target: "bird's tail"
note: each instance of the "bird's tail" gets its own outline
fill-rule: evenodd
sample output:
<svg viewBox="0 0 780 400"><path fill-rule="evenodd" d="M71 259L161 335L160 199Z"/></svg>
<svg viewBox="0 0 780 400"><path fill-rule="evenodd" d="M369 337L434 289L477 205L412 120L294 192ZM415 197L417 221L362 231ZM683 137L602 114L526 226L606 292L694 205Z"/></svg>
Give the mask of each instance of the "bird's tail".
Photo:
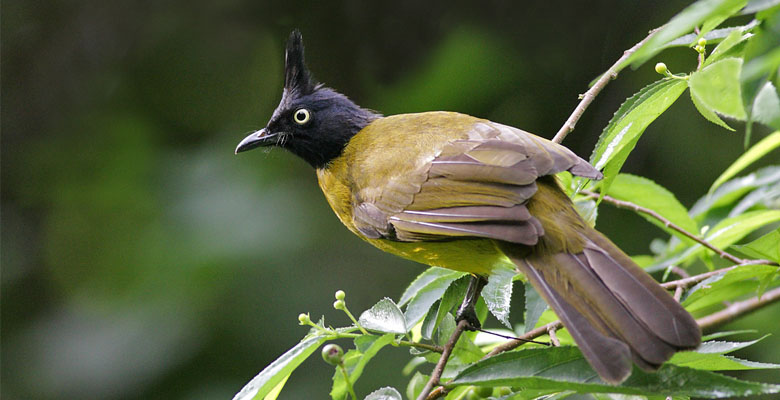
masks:
<svg viewBox="0 0 780 400"><path fill-rule="evenodd" d="M505 252L557 314L591 365L604 381L614 384L622 382L630 375L632 361L645 370L656 370L677 351L696 348L701 343L701 331L693 317L652 278L606 237L588 226L581 234L584 244L582 251L574 254L567 252L542 255L531 255L516 248L505 248Z"/></svg>

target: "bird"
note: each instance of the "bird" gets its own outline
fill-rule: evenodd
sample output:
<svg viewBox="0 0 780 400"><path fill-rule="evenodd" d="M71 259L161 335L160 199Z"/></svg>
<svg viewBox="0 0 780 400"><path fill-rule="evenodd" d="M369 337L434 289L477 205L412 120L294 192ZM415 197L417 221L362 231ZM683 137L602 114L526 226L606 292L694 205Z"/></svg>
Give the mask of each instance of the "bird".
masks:
<svg viewBox="0 0 780 400"><path fill-rule="evenodd" d="M235 154L259 147L282 147L306 161L315 169L320 188L339 220L354 234L379 249L416 262L470 273L473 278L457 317L474 328L479 326L472 304L493 270L509 265L524 276L558 316L591 366L604 382L618 385L630 376L634 364L647 371L655 371L677 351L694 349L701 344L701 331L695 320L674 298L612 242L582 219L554 175L567 170L573 175L596 180L603 177L597 169L562 145L513 127L456 112L440 111L385 116L360 106L341 93L318 82L305 64L303 40L299 29L290 33L285 52L284 87L280 101L265 127L248 135L236 147Z"/></svg>

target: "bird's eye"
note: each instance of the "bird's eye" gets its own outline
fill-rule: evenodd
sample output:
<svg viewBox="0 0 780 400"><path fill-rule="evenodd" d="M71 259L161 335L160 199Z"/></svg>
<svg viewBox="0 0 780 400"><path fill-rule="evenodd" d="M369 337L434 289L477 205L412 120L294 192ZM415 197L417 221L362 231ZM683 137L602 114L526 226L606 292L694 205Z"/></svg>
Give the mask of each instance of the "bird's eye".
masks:
<svg viewBox="0 0 780 400"><path fill-rule="evenodd" d="M304 108L303 108L296 110L293 115L293 118L294 122L300 125L303 125L307 123L311 120L311 115L310 111Z"/></svg>

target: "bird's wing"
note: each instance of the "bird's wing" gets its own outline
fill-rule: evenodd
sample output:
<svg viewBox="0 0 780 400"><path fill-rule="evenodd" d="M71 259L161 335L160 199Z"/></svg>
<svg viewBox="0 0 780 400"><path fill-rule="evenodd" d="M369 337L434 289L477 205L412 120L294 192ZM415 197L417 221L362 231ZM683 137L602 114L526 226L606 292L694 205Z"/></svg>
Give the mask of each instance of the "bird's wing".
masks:
<svg viewBox="0 0 780 400"><path fill-rule="evenodd" d="M383 238L402 241L421 241L446 240L461 237L483 237L533 246L544 232L541 223L529 213L525 203L537 192L536 181L539 177L568 170L575 175L596 179L601 179L601 174L589 164L564 147L521 130L500 124L485 121L475 123L463 138L450 141L433 157L410 174L391 179L382 186L381 191L358 201L353 212L353 222L358 230L369 238Z"/></svg>

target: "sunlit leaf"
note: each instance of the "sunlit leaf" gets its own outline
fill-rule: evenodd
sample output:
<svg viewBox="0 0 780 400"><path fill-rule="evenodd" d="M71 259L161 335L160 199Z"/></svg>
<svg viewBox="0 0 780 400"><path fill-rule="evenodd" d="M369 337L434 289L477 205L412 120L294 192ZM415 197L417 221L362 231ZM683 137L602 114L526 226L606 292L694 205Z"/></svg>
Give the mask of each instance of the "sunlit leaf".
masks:
<svg viewBox="0 0 780 400"><path fill-rule="evenodd" d="M753 163L760 159L770 152L780 147L780 131L776 131L757 143L744 153L721 174L714 182L708 192L713 193L717 188Z"/></svg>
<svg viewBox="0 0 780 400"><path fill-rule="evenodd" d="M510 306L513 284L513 279L517 273L513 270L508 268L495 268L492 272L488 280L482 291L482 296L490 312L503 324L511 329L509 321Z"/></svg>
<svg viewBox="0 0 780 400"><path fill-rule="evenodd" d="M740 29L734 29L729 34L706 58L703 64L705 67L724 58L728 55L732 54L731 50L736 46L743 43L753 35L749 33L744 33L744 31Z"/></svg>
<svg viewBox="0 0 780 400"><path fill-rule="evenodd" d="M327 336L318 336L308 336L292 348L271 363L249 382L234 396L233 400L257 400L262 399L271 392L284 380L307 358L322 344L327 340Z"/></svg>
<svg viewBox="0 0 780 400"><path fill-rule="evenodd" d="M757 333L757 330L748 329L743 330L737 330L729 331L717 332L702 336L702 342L711 341L711 340L723 337L741 334L751 333L752 334Z"/></svg>
<svg viewBox="0 0 780 400"><path fill-rule="evenodd" d="M749 32L759 25L759 20L754 20L747 24L742 26L721 28L710 31L703 36L707 41L708 44L714 44L722 41L732 33L736 31L743 33ZM690 47L692 43L695 43L698 36L696 33L691 33L679 37L669 42L660 49L672 47Z"/></svg>
<svg viewBox="0 0 780 400"><path fill-rule="evenodd" d="M728 6L723 9L718 13L709 17L701 24L699 36L700 37L709 32L713 29L718 26L724 21L735 14L744 7L748 0L735 0L728 3Z"/></svg>
<svg viewBox="0 0 780 400"><path fill-rule="evenodd" d="M358 321L365 329L387 333L403 334L408 331L406 321L403 313L390 298L384 298L369 309L363 312L359 317Z"/></svg>
<svg viewBox="0 0 780 400"><path fill-rule="evenodd" d="M702 343L696 351L703 354L726 354L749 347L761 341L770 335L765 335L757 339L750 341L743 342L725 341L710 341Z"/></svg>
<svg viewBox="0 0 780 400"><path fill-rule="evenodd" d="M710 353L701 353L690 351L688 352L679 352L675 354L669 362L676 365L686 367L703 370L715 371L728 370L776 369L780 369L780 364L764 363L745 360L733 357Z"/></svg>
<svg viewBox="0 0 780 400"><path fill-rule="evenodd" d="M708 194L698 200L690 210L690 215L699 221L703 220L707 215L710 210L730 205L755 188L780 182L780 166L768 166L742 177L736 178L725 183L711 194Z"/></svg>
<svg viewBox="0 0 780 400"><path fill-rule="evenodd" d="M722 115L743 120L746 118L741 91L740 76L743 60L738 58L727 58L713 63L699 71L694 72L690 77L689 82L692 96L703 106Z"/></svg>
<svg viewBox="0 0 780 400"><path fill-rule="evenodd" d="M780 4L780 0L750 0L741 13L744 14L750 14L765 10Z"/></svg>
<svg viewBox="0 0 780 400"><path fill-rule="evenodd" d="M776 272L776 267L765 265L753 264L740 266L720 274L710 277L696 285L687 292L685 297L681 300L681 304L689 310L694 310L701 309L714 304L718 304L725 300L730 300L748 293L754 292L758 289L759 280L769 274Z"/></svg>
<svg viewBox="0 0 780 400"><path fill-rule="evenodd" d="M623 103L602 133L590 158L590 162L598 169L604 169L605 178L601 184L602 192L608 193L608 187L620 169L646 127L670 106L680 96L687 86L686 81L675 79L664 79L647 86Z"/></svg>
<svg viewBox="0 0 780 400"><path fill-rule="evenodd" d="M695 107L704 118L713 123L726 129L732 131L736 131L728 125L713 111L709 108L700 103L696 96L694 96L691 91L690 97Z"/></svg>
<svg viewBox="0 0 780 400"><path fill-rule="evenodd" d="M765 259L780 263L780 228L779 228L745 245L735 246L734 247L741 252L749 256L759 259Z"/></svg>
<svg viewBox="0 0 780 400"><path fill-rule="evenodd" d="M371 393L364 398L364 400L403 400L401 394L395 389L391 387L385 387L377 390Z"/></svg>
<svg viewBox="0 0 780 400"><path fill-rule="evenodd" d="M602 382L576 347L562 346L542 349L530 349L501 354L479 362L465 369L449 385L520 386L528 390L543 389L570 390L581 392L602 393L617 393L641 395L677 395L716 398L754 395L766 393L776 393L780 391L780 385L773 385L743 381L706 371L665 364L655 373L649 373L635 368L629 378L620 385L614 386Z"/></svg>

